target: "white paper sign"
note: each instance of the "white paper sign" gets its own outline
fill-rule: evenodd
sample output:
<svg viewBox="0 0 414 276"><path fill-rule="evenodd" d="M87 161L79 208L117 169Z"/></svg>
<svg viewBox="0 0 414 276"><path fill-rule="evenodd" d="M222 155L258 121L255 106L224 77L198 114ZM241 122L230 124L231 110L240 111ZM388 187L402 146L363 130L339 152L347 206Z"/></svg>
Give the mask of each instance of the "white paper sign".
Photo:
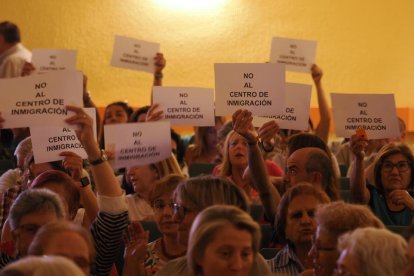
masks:
<svg viewBox="0 0 414 276"><path fill-rule="evenodd" d="M273 116L265 117L254 117L253 122L254 126L261 127L265 123L271 120L275 120L278 124L280 128L285 129L301 130L304 131L308 130L309 122L310 103L311 99L312 86L310 85L291 83L286 83L286 106L284 112Z"/></svg>
<svg viewBox="0 0 414 276"><path fill-rule="evenodd" d="M261 116L272 115L282 112L285 104L285 69L283 64L277 64L267 63L265 64L215 64L215 94L216 116L232 115L237 109L248 109L255 115Z"/></svg>
<svg viewBox="0 0 414 276"><path fill-rule="evenodd" d="M66 70L76 70L76 50L46 49L32 49L32 62L35 67L37 72L40 73L57 71Z"/></svg>
<svg viewBox="0 0 414 276"><path fill-rule="evenodd" d="M87 155L83 147L77 137L74 129L64 127L43 126L39 127L31 127L30 130L34 158L35 164L39 163L50 162L65 159L59 155L61 152L68 151L74 152L84 159L87 159ZM97 136L96 131L96 112L95 108L84 108L84 110L93 120L95 141Z"/></svg>
<svg viewBox="0 0 414 276"><path fill-rule="evenodd" d="M111 65L117 67L125 68L139 71L143 71L151 73L154 73L155 69L154 64L154 58L159 51L161 45L157 43L148 42L131 38L119 36L115 36L115 40L113 52Z"/></svg>
<svg viewBox="0 0 414 276"><path fill-rule="evenodd" d="M138 165L145 165L166 159L171 156L171 145L170 122L162 121L160 122L134 123L122 124L104 125L105 143L105 148L114 152L115 155L114 168L123 168Z"/></svg>
<svg viewBox="0 0 414 276"><path fill-rule="evenodd" d="M369 140L370 139L395 138L400 136L394 98L394 94L345 94L331 93L332 104L336 134L338 137L349 137L356 133L356 129L361 128L365 129Z"/></svg>
<svg viewBox="0 0 414 276"><path fill-rule="evenodd" d="M274 63L281 63L286 65L286 70L291 71L306 72L310 72L311 65L315 63L317 43L316 41L295 39L286 38L278 37L274 37L272 40L270 61Z"/></svg>
<svg viewBox="0 0 414 276"><path fill-rule="evenodd" d="M179 87L167 87L155 86L153 89L153 103L159 104L164 113L164 118L170 121L173 125L196 126L215 126L214 109L214 93L213 89L201 88Z"/></svg>
<svg viewBox="0 0 414 276"><path fill-rule="evenodd" d="M16 128L34 126L64 126L64 119L71 115L64 106L69 105L82 106L83 75L75 71L61 71L51 73L18 78L4 79L0 79L0 93L1 97L0 106L0 110L5 121L2 126L5 128Z"/></svg>

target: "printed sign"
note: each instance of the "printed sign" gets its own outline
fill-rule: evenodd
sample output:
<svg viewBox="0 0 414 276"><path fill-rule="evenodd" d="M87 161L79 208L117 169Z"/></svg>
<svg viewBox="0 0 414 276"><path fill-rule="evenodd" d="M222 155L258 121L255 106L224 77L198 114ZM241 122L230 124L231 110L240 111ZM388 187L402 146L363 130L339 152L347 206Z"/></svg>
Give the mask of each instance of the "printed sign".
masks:
<svg viewBox="0 0 414 276"><path fill-rule="evenodd" d="M114 152L115 158L113 165L116 168L124 168L137 165L145 165L166 159L171 156L171 144L170 123L163 121L161 122L133 123L109 125L104 125L105 143L105 148Z"/></svg>
<svg viewBox="0 0 414 276"><path fill-rule="evenodd" d="M153 89L153 103L159 103L164 113L164 118L170 121L174 125L197 126L215 126L214 109L214 93L213 89L201 88L179 87L167 87L155 86Z"/></svg>
<svg viewBox="0 0 414 276"><path fill-rule="evenodd" d="M400 136L394 98L394 94L347 94L331 93L332 104L334 119L336 134L339 137L349 137L357 132L355 131L360 128L365 129L368 139L396 138Z"/></svg>
<svg viewBox="0 0 414 276"><path fill-rule="evenodd" d="M2 99L0 102L0 111L5 121L2 126L5 128L17 128L33 126L65 126L63 120L71 115L67 111L65 106L68 105L82 106L83 75L79 72L73 71L61 71L39 75L35 75L22 78L0 79L0 91Z"/></svg>
<svg viewBox="0 0 414 276"><path fill-rule="evenodd" d="M310 72L311 66L315 63L317 43L316 41L305 40L284 38L280 37L274 37L272 40L270 61L274 63L281 63L286 65L286 71Z"/></svg>
<svg viewBox="0 0 414 276"><path fill-rule="evenodd" d="M41 73L58 71L65 70L76 70L76 50L44 49L32 49L32 62L36 69L36 72Z"/></svg>
<svg viewBox="0 0 414 276"><path fill-rule="evenodd" d="M309 124L308 125L309 117L312 86L310 85L299 84L293 83L286 83L286 106L284 112L278 114L273 116L263 117L254 117L253 122L254 126L259 127L265 123L271 120L275 120L278 124L280 128L285 129L301 130L304 131L308 130Z"/></svg>
<svg viewBox="0 0 414 276"><path fill-rule="evenodd" d="M70 151L75 153L84 159L87 159L87 155L83 147L77 137L74 129L63 127L43 126L38 127L31 127L30 130L33 152L35 164L39 163L50 162L64 159L59 154L65 151ZM96 112L95 108L84 108L84 110L93 120L95 141L97 136L96 131Z"/></svg>
<svg viewBox="0 0 414 276"><path fill-rule="evenodd" d="M268 116L276 114L282 111L285 105L285 69L283 64L277 64L267 63L265 64L215 64L215 94L216 116L232 115L237 110L242 108L250 110L254 115L263 116Z"/></svg>
<svg viewBox="0 0 414 276"><path fill-rule="evenodd" d="M143 71L151 73L154 73L155 69L154 64L154 58L159 51L160 45L158 44L121 36L115 36L115 40L113 52L111 65L117 67L125 68L139 71Z"/></svg>

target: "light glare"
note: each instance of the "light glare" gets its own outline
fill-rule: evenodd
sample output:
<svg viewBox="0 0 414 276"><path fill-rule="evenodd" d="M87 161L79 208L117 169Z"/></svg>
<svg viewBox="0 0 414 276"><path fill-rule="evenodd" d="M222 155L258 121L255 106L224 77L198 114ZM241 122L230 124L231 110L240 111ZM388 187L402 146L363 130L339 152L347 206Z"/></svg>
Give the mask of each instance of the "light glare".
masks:
<svg viewBox="0 0 414 276"><path fill-rule="evenodd" d="M224 0L156 0L159 6L160 6L172 9L190 11L206 11L213 10L217 8L222 4Z"/></svg>

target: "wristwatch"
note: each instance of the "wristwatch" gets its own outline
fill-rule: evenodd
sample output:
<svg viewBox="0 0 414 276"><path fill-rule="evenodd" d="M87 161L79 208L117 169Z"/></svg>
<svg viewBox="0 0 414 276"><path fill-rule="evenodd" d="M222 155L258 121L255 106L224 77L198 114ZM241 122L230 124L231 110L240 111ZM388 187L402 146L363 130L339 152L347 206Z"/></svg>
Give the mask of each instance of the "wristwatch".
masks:
<svg viewBox="0 0 414 276"><path fill-rule="evenodd" d="M108 160L107 156L104 150L102 148L101 150L101 155L98 159L90 161L89 160L90 165L95 166L100 164Z"/></svg>
<svg viewBox="0 0 414 276"><path fill-rule="evenodd" d="M82 177L80 180L81 186L83 188L89 185L90 183L89 178L85 176L86 177Z"/></svg>

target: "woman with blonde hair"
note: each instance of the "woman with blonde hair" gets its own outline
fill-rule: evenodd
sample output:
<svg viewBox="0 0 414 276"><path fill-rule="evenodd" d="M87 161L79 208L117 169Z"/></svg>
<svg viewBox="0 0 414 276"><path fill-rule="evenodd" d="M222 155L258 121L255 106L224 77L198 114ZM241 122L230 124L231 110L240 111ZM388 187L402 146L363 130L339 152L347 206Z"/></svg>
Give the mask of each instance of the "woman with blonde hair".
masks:
<svg viewBox="0 0 414 276"><path fill-rule="evenodd" d="M199 213L192 226L188 245L187 262L194 276L195 275L225 275L235 273L238 275L263 275L257 273L266 271L260 271L259 267L255 267L255 259L257 258L260 245L261 233L259 225L253 220L249 214L234 206L216 205L208 208Z"/></svg>
<svg viewBox="0 0 414 276"><path fill-rule="evenodd" d="M155 182L160 179L171 174L175 174L183 176L183 174L177 161L173 153L169 158L152 164L146 165L133 166L129 168L124 176L126 182L133 187L134 193L126 196L128 206L130 221L148 220L153 220L154 211L151 205L150 195L154 187Z"/></svg>

